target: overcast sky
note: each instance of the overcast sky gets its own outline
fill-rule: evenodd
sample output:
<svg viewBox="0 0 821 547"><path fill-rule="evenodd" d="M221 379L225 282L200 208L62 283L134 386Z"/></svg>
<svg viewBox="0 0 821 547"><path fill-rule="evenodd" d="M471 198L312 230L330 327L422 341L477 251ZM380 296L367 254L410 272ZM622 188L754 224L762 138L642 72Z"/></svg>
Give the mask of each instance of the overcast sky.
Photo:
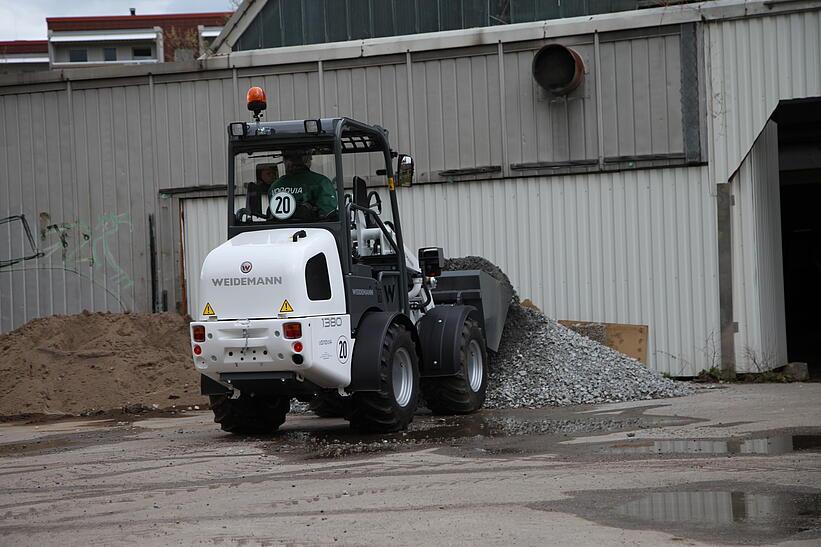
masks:
<svg viewBox="0 0 821 547"><path fill-rule="evenodd" d="M231 11L230 0L0 0L0 41L9 40L27 40L46 39L47 35L45 19L51 17L112 15L128 15L130 6L136 8L138 14L150 14L192 12Z"/></svg>

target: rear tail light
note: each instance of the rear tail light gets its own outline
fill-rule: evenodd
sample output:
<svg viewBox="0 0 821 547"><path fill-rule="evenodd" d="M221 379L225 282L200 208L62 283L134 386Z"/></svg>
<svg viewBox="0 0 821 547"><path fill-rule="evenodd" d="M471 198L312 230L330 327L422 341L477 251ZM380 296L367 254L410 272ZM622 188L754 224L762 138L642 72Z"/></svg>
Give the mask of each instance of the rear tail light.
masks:
<svg viewBox="0 0 821 547"><path fill-rule="evenodd" d="M302 337L302 328L301 323L285 323L283 326L283 331L285 339L297 339Z"/></svg>
<svg viewBox="0 0 821 547"><path fill-rule="evenodd" d="M192 328L192 337L195 342L205 342L205 327L201 325L194 325Z"/></svg>
<svg viewBox="0 0 821 547"><path fill-rule="evenodd" d="M299 353L303 350L303 346L302 342L297 341L292 344L293 351L297 353Z"/></svg>
<svg viewBox="0 0 821 547"><path fill-rule="evenodd" d="M199 345L195 344L193 347L193 353L196 355L201 355L202 351L201 347Z"/></svg>

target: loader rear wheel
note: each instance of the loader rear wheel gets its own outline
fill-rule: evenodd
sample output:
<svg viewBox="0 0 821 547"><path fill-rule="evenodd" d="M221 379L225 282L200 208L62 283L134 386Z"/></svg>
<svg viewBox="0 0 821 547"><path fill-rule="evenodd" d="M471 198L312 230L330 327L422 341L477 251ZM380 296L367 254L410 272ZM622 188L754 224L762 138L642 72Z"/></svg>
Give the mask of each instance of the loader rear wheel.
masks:
<svg viewBox="0 0 821 547"><path fill-rule="evenodd" d="M380 379L381 389L377 392L361 392L353 395L353 411L350 418L351 426L356 429L375 432L391 432L405 429L412 420L418 404L419 394L419 367L416 346L409 330L401 324L394 323L389 328L383 339L380 360Z"/></svg>
<svg viewBox="0 0 821 547"><path fill-rule="evenodd" d="M322 393L315 396L309 403L309 409L315 414L320 417L329 418L349 418L352 412L352 402L351 397L343 397L336 393Z"/></svg>
<svg viewBox="0 0 821 547"><path fill-rule="evenodd" d="M488 364L485 340L482 329L477 321L469 319L464 322L460 340L460 348L461 366L459 372L454 376L424 379L422 383L423 397L428 408L435 414L466 414L474 412L482 407L485 399L488 379Z"/></svg>
<svg viewBox="0 0 821 547"><path fill-rule="evenodd" d="M214 421L220 424L222 431L239 434L262 433L273 433L283 424L290 407L290 399L286 397L241 397L237 399L231 399L229 395L210 395L210 402L214 415Z"/></svg>

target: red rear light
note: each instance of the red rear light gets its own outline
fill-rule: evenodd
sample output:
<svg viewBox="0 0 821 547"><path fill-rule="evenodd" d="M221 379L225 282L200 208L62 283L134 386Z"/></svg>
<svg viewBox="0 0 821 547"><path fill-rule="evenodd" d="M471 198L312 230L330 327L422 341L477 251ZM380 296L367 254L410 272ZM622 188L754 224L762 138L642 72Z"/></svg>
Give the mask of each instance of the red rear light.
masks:
<svg viewBox="0 0 821 547"><path fill-rule="evenodd" d="M302 328L301 323L285 323L283 326L283 331L285 339L294 339L301 338L302 334Z"/></svg>
<svg viewBox="0 0 821 547"><path fill-rule="evenodd" d="M201 355L202 351L201 347L200 346L195 344L193 347L193 353L196 355Z"/></svg>
<svg viewBox="0 0 821 547"><path fill-rule="evenodd" d="M299 353L303 350L303 343L298 341L293 343L292 347L294 351L294 352Z"/></svg>
<svg viewBox="0 0 821 547"><path fill-rule="evenodd" d="M192 337L195 342L205 342L205 327L201 325L194 325L191 330L192 330Z"/></svg>

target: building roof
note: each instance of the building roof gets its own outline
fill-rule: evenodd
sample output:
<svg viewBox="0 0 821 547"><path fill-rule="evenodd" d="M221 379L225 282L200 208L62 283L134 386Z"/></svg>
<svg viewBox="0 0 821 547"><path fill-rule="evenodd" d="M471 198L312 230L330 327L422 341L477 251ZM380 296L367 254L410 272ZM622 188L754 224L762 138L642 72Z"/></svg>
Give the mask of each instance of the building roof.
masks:
<svg viewBox="0 0 821 547"><path fill-rule="evenodd" d="M0 41L0 54L15 54L48 53L48 40L18 40L16 41Z"/></svg>
<svg viewBox="0 0 821 547"><path fill-rule="evenodd" d="M135 15L73 17L52 17L46 19L48 29L52 31L71 31L149 28L156 26L222 26L234 12L210 12L208 13L187 13L165 14Z"/></svg>

